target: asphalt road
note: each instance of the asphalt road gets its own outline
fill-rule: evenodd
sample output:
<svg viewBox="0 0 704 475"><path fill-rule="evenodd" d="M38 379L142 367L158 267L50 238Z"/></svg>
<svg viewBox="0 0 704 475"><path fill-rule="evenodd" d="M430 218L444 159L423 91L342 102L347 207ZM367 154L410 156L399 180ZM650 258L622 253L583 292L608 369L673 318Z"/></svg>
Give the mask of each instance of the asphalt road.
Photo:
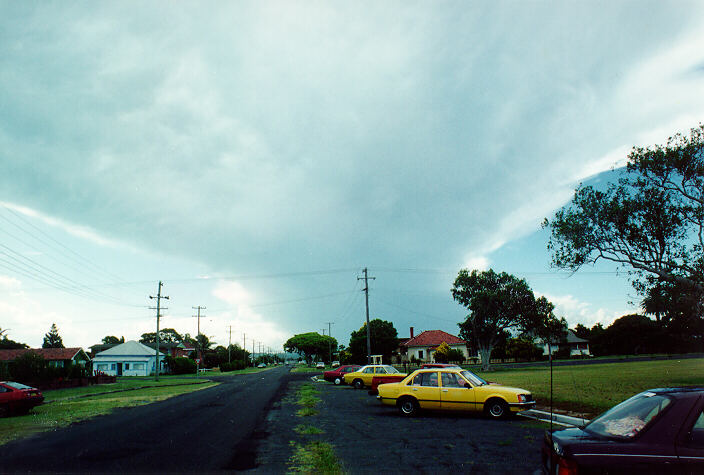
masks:
<svg viewBox="0 0 704 475"><path fill-rule="evenodd" d="M167 473L212 472L224 470L247 470L254 465L256 454L252 441L255 428L265 416L273 400L277 399L289 380L298 378L288 373L288 368L280 367L258 373L213 378L223 383L215 387L178 396L161 402L137 407L120 409L110 414L64 428L0 446L0 473L57 472L102 472L139 473L150 472Z"/></svg>
<svg viewBox="0 0 704 475"><path fill-rule="evenodd" d="M415 418L403 418L395 408L381 405L375 397L367 394L367 390L357 390L344 386L335 386L330 383L290 380L282 398L275 401L266 419L257 429L256 445L257 459L252 474L287 473L294 445L304 445L315 440L331 444L338 459L346 472L351 474L410 473L426 474L449 473L508 474L532 474L541 468L540 451L546 424L518 417L507 420L490 420L478 414L426 412ZM296 404L295 389L306 383L311 383L318 389L321 401L317 407L318 414L310 417L301 417L295 412L301 407ZM319 434L303 435L294 430L301 425L313 426L319 430Z"/></svg>

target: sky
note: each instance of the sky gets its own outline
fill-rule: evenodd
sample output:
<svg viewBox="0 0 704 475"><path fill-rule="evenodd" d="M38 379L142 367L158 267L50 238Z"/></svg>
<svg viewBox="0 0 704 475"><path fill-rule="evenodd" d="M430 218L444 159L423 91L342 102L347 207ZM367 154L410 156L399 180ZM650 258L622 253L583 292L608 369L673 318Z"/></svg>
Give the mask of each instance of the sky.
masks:
<svg viewBox="0 0 704 475"><path fill-rule="evenodd" d="M345 345L365 320L363 269L368 268L370 317L392 321L401 337L437 328L456 335L467 310L452 300L450 289L459 269L495 269L525 278L536 294L547 296L570 325L608 323L639 308L626 272L605 264L570 273L551 268L543 220L568 203L577 184L607 182L633 146L650 146L698 125L704 118L704 4L695 1L521 2L275 2L22 2L0 1L0 326L13 339L37 348L54 322L66 346L90 347L109 334L137 340L143 332L155 332L158 282L163 282L160 327L197 335L196 307L201 306L200 330L215 342L278 351L293 334L325 331Z"/></svg>

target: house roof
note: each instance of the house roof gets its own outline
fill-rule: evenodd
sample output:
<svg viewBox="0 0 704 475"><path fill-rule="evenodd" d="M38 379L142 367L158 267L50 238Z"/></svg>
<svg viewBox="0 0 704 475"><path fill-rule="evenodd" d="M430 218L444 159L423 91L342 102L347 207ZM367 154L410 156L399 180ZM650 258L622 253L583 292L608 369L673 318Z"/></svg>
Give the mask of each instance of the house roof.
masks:
<svg viewBox="0 0 704 475"><path fill-rule="evenodd" d="M569 343L588 343L588 340L578 337L572 330L568 330L566 341Z"/></svg>
<svg viewBox="0 0 704 475"><path fill-rule="evenodd" d="M444 342L450 345L459 345L466 344L466 341L448 333L440 330L427 330L401 344L407 347L416 347L420 346L427 347L436 347Z"/></svg>
<svg viewBox="0 0 704 475"><path fill-rule="evenodd" d="M99 357L108 356L154 356L154 349L136 341L127 341L127 342L117 345L107 350L101 352L95 355L95 358Z"/></svg>
<svg viewBox="0 0 704 475"><path fill-rule="evenodd" d="M87 360L90 359L81 348L33 348L31 349L22 349L0 350L0 361L11 361L27 352L32 352L41 356L46 360L50 361L65 360L72 360L78 353L83 352Z"/></svg>

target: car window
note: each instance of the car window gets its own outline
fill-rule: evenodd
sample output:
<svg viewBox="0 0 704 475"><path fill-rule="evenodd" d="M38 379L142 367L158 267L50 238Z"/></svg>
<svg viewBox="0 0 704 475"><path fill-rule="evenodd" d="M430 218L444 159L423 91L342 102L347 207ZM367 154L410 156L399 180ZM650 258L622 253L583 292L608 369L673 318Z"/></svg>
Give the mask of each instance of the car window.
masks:
<svg viewBox="0 0 704 475"><path fill-rule="evenodd" d="M361 371L365 374L373 374L374 372L374 368L372 367L368 367Z"/></svg>
<svg viewBox="0 0 704 475"><path fill-rule="evenodd" d="M443 387L452 388L460 388L464 387L464 381L455 374L453 373L442 373L442 379L441 377Z"/></svg>
<svg viewBox="0 0 704 475"><path fill-rule="evenodd" d="M689 445L696 447L704 447L704 411L702 411L694 424L692 429L690 435Z"/></svg>
<svg viewBox="0 0 704 475"><path fill-rule="evenodd" d="M379 374L386 374L387 372L385 368L383 367L377 367L376 369L376 373Z"/></svg>
<svg viewBox="0 0 704 475"><path fill-rule="evenodd" d="M8 392L11 390L3 386L0 386L0 393Z"/></svg>
<svg viewBox="0 0 704 475"><path fill-rule="evenodd" d="M598 435L626 439L633 438L639 433L671 404L671 399L664 395L647 392L636 395L621 403L595 419L585 426L585 431Z"/></svg>
<svg viewBox="0 0 704 475"><path fill-rule="evenodd" d="M385 369L388 374L396 374L400 372L397 369L392 366L387 365L382 368L386 368Z"/></svg>
<svg viewBox="0 0 704 475"><path fill-rule="evenodd" d="M438 374L437 372L434 372L430 373L424 373L424 375L421 386L432 387L437 387L438 385Z"/></svg>
<svg viewBox="0 0 704 475"><path fill-rule="evenodd" d="M20 383L12 382L5 382L6 385L16 389L34 389L31 387Z"/></svg>

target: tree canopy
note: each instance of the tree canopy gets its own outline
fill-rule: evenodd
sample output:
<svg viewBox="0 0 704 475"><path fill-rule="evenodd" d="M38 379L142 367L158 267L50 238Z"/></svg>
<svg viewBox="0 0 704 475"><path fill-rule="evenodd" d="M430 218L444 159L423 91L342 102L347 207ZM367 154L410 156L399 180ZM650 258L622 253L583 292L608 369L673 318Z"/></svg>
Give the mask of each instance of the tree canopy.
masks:
<svg viewBox="0 0 704 475"><path fill-rule="evenodd" d="M452 288L453 298L470 311L465 321L459 324L461 337L468 341L475 342L481 356L483 369L488 370L493 349L498 343L507 330L515 330L529 333L541 339L557 334L559 326L564 325L564 321L558 321L552 313L553 307L544 297L536 300L526 281L504 272L497 273L491 269L487 271L468 270L463 269L458 274Z"/></svg>
<svg viewBox="0 0 704 475"><path fill-rule="evenodd" d="M389 362L391 356L398 348L399 343L397 331L391 322L379 319L374 319L369 322L371 350L372 354L381 354L384 361ZM356 363L366 364L367 360L366 331L366 323L357 331L351 332L349 350L352 355L351 360Z"/></svg>
<svg viewBox="0 0 704 475"><path fill-rule="evenodd" d="M167 343L182 343L185 338L172 328L159 329L159 336L160 342ZM141 335L140 342L143 343L156 343L156 332L149 332Z"/></svg>
<svg viewBox="0 0 704 475"><path fill-rule="evenodd" d="M689 137L678 134L670 138L666 144L646 148L634 147L629 155L625 172L603 191L581 184L576 190L571 203L557 211L553 219L544 221L544 226L550 228L551 236L548 246L554 267L576 270L583 265L603 260L611 261L623 266L631 272L637 289L643 294L659 282L666 281L681 284L695 294L701 307L704 290L704 125L691 129Z"/></svg>
<svg viewBox="0 0 704 475"><path fill-rule="evenodd" d="M330 347L337 348L337 342L335 338L314 332L298 334L290 338L284 345L284 350L292 353L296 353L304 357L307 363L311 363L314 356L321 358L325 358L329 353Z"/></svg>
<svg viewBox="0 0 704 475"><path fill-rule="evenodd" d="M45 334L42 346L42 348L64 348L64 343L63 345L62 339L58 332L58 328L56 326L53 322L49 332L49 333Z"/></svg>
<svg viewBox="0 0 704 475"><path fill-rule="evenodd" d="M29 348L28 344L17 342L8 338L7 329L0 329L0 349L20 349Z"/></svg>
<svg viewBox="0 0 704 475"><path fill-rule="evenodd" d="M115 336L108 335L103 338L102 341L103 344L118 344L126 342L123 335L121 338L119 338Z"/></svg>

